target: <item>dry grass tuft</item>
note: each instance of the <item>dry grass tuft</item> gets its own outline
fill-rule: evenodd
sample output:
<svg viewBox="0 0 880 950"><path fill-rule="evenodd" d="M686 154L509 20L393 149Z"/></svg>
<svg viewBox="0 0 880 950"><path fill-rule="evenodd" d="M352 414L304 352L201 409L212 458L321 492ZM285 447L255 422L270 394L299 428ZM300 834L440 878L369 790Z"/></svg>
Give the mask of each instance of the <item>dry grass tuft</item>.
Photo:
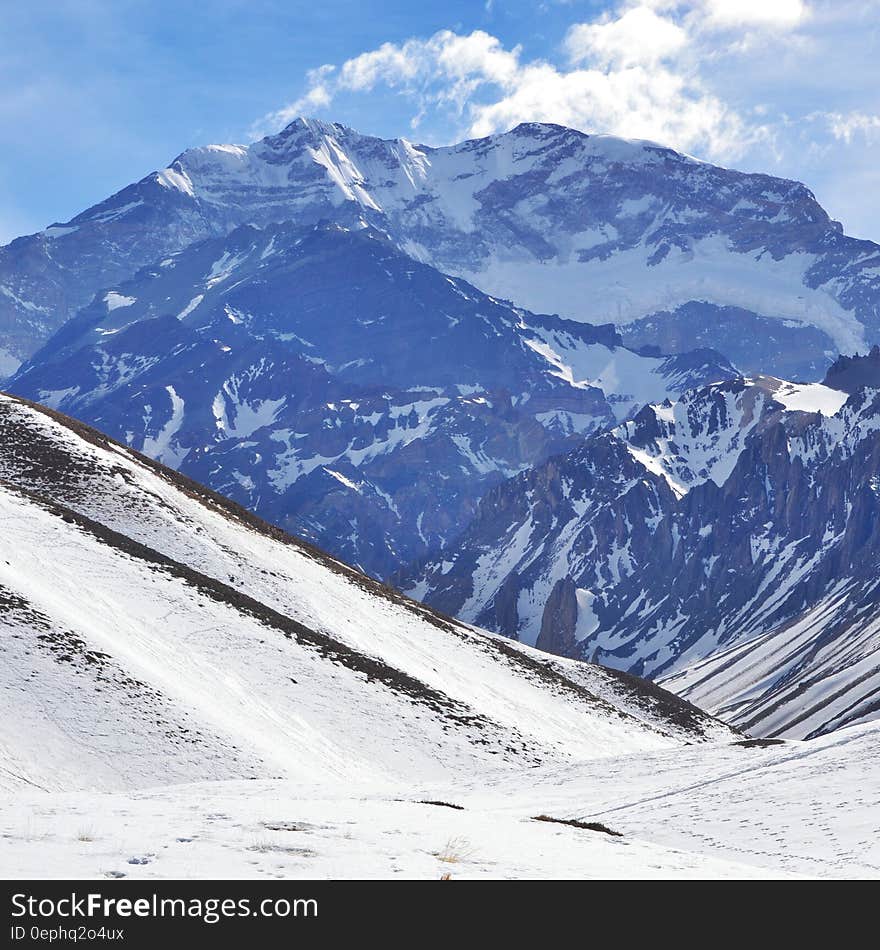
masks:
<svg viewBox="0 0 880 950"><path fill-rule="evenodd" d="M473 851L467 839L460 837L452 837L447 842L443 850L439 852L434 852L437 859L445 863L456 864L466 860L472 856Z"/></svg>

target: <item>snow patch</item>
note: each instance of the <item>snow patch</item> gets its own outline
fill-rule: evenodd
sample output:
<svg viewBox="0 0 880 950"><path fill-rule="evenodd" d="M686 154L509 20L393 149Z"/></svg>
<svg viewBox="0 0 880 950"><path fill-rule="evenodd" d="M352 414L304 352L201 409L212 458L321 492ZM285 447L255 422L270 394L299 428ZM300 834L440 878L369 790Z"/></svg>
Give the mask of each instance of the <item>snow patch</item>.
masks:
<svg viewBox="0 0 880 950"><path fill-rule="evenodd" d="M0 379L10 378L15 373L21 364L21 361L7 350L0 346Z"/></svg>
<svg viewBox="0 0 880 950"><path fill-rule="evenodd" d="M349 479L340 473L327 467L323 467L325 472L330 475L346 487L360 493L361 489L359 485Z"/></svg>
<svg viewBox="0 0 880 950"><path fill-rule="evenodd" d="M190 449L172 445L172 440L181 427L184 417L185 406L184 401L177 393L171 384L165 387L171 402L171 416L156 436L145 438L143 442L143 453L171 467L177 467L186 455Z"/></svg>
<svg viewBox="0 0 880 950"><path fill-rule="evenodd" d="M103 298L108 311L131 306L137 302L136 298L127 296L114 291L109 291Z"/></svg>
<svg viewBox="0 0 880 950"><path fill-rule="evenodd" d="M204 298L204 294L200 294L192 298L185 308L181 312L177 314L177 319L182 321L200 305Z"/></svg>
<svg viewBox="0 0 880 950"><path fill-rule="evenodd" d="M807 384L786 383L773 394L773 398L784 405L789 411L799 411L813 413L821 413L826 416L834 416L841 409L848 399L848 394L819 383Z"/></svg>
<svg viewBox="0 0 880 950"><path fill-rule="evenodd" d="M64 226L54 225L47 228L42 232L46 237L54 239L62 237L77 232L80 228L77 226Z"/></svg>

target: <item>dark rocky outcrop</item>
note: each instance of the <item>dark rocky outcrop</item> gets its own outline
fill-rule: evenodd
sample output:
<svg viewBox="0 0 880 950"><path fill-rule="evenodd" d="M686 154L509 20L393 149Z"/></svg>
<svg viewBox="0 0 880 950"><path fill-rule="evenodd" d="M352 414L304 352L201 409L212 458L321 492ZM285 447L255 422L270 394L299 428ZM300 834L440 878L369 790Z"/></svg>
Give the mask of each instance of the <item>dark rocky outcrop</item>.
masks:
<svg viewBox="0 0 880 950"><path fill-rule="evenodd" d="M866 355L840 356L828 370L824 382L829 387L852 394L865 387L880 389L880 345L874 345Z"/></svg>
<svg viewBox="0 0 880 950"><path fill-rule="evenodd" d="M576 595L577 588L571 577L567 576L558 581L552 589L543 612L540 631L536 643L537 648L553 653L564 655L571 655L576 647L575 633L577 624L578 610Z"/></svg>

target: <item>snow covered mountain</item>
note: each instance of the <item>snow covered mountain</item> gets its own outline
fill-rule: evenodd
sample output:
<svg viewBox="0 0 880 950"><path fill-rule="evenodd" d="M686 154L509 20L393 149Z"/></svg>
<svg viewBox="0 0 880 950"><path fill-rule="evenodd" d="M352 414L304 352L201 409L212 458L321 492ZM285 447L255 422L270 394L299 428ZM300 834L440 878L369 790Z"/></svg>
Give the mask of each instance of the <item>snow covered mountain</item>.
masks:
<svg viewBox="0 0 880 950"><path fill-rule="evenodd" d="M876 827L880 689L880 351L854 356L880 339L880 245L846 237L802 184L718 168L658 146L536 124L442 149L373 138L336 125L301 119L255 145L199 147L73 219L0 248L0 375L18 395L0 394L0 784L0 867L21 876L237 877L843 876L880 874ZM343 562L396 582L419 603Z"/></svg>
<svg viewBox="0 0 880 950"><path fill-rule="evenodd" d="M823 384L794 384L761 375L688 391L679 400L646 407L630 421L588 439L581 447L490 490L460 542L401 581L406 591L440 609L558 654L588 658L656 678L752 733L798 737L811 736L877 716L880 681L880 588L876 568L880 547L880 347L864 358L840 359Z"/></svg>
<svg viewBox="0 0 880 950"><path fill-rule="evenodd" d="M642 403L676 396L688 387L735 376L737 371L719 354L703 350L666 357L642 355L624 347L612 327L596 327L522 311L411 259L373 227L346 230L335 224L301 228L288 224L238 228L226 237L199 242L101 293L8 382L7 389L80 418L139 450L199 480L272 521L381 578L447 543L466 526L480 497L495 484L572 446L580 436L628 417Z"/></svg>
<svg viewBox="0 0 880 950"><path fill-rule="evenodd" d="M305 781L424 781L470 774L490 767L514 772L541 762L580 759L626 749L637 751L734 736L727 727L651 684L571 661L557 661L445 618L288 536L206 489L64 417L5 395L0 397L0 698L0 782L5 788L115 789L176 782L279 776Z"/></svg>
<svg viewBox="0 0 880 950"><path fill-rule="evenodd" d="M339 125L299 119L280 132L250 146L216 145L187 150L170 164L69 221L0 248L0 343L4 373L12 370L101 289L109 290L141 268L205 238L223 236L242 224L265 225L291 220L302 226L328 220L349 228L362 218L383 231L407 254L519 305L582 322L624 324L633 346L657 345L665 352L709 345L745 369L818 380L836 352L852 353L880 338L880 246L846 237L801 183L719 168L653 144L582 133L554 125L526 124L505 133L440 149L366 136Z"/></svg>
<svg viewBox="0 0 880 950"><path fill-rule="evenodd" d="M667 692L627 675L541 653L443 617L296 541L191 481L50 410L0 395L0 790L0 866L9 878L166 878L613 878L874 877L880 867L875 820L879 723L850 727L807 743L747 740Z"/></svg>

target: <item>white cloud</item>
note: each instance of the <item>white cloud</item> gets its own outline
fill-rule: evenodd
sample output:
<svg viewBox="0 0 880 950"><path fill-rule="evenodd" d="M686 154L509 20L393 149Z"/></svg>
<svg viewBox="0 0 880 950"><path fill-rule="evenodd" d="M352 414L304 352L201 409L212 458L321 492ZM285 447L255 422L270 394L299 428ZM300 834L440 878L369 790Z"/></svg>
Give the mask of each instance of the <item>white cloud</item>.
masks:
<svg viewBox="0 0 880 950"><path fill-rule="evenodd" d="M670 19L660 16L648 6L637 6L625 11L617 18L607 16L598 23L577 24L569 30L565 42L571 62L576 64L591 61L608 65L630 66L640 64L650 65L655 64L680 52L687 44L688 38L684 29Z"/></svg>
<svg viewBox="0 0 880 950"><path fill-rule="evenodd" d="M304 95L289 106L277 113L280 121L284 121L286 115L288 121L298 115L315 111L329 106L332 100L332 96L325 81L335 70L335 66L329 64L312 70L307 75L309 89Z"/></svg>
<svg viewBox="0 0 880 950"><path fill-rule="evenodd" d="M460 36L449 31L443 31L435 36L435 40L431 45L435 48L438 63L448 75L460 78L476 75L486 80L500 84L507 84L515 80L519 67L520 46L507 52L496 37L479 30L467 36Z"/></svg>
<svg viewBox="0 0 880 950"><path fill-rule="evenodd" d="M581 69L562 72L546 64L525 66L518 75L516 85L505 95L490 104L477 104L472 107L470 133L483 135L509 128L521 121L548 121L592 131L606 131L626 137L649 139L687 151L699 150L720 160L739 155L755 137L764 134L761 128L750 127L718 98L707 93L695 83L667 69L648 69L638 66L615 70Z"/></svg>
<svg viewBox="0 0 880 950"><path fill-rule="evenodd" d="M367 52L345 62L340 70L338 84L341 88L359 91L369 91L376 85L377 81L398 82L414 79L419 66L423 44L418 41L409 41L401 47L387 42L374 51Z"/></svg>
<svg viewBox="0 0 880 950"><path fill-rule="evenodd" d="M253 131L258 134L285 124L298 116L325 108L342 92L370 93L379 84L417 99L439 102L464 102L477 87L486 83L507 86L514 82L519 68L520 47L507 50L496 37L480 30L464 36L442 29L427 40L412 38L401 44L386 43L374 50L365 52L344 62L339 68L332 64L324 65L307 73L307 91L295 101L261 120Z"/></svg>
<svg viewBox="0 0 880 950"><path fill-rule="evenodd" d="M823 116L835 138L848 144L858 137L870 142L880 141L880 115L868 114L856 111L845 114L839 113L828 113Z"/></svg>
<svg viewBox="0 0 880 950"><path fill-rule="evenodd" d="M724 27L755 27L771 29L790 29L800 24L807 18L809 11L806 3L801 0L704 0L703 11L710 25L716 25Z"/></svg>
<svg viewBox="0 0 880 950"><path fill-rule="evenodd" d="M679 62L689 43L686 29L642 3L593 24L575 24L563 41L569 57L569 66L558 66L543 60L524 61L520 47L506 48L498 38L480 30L463 35L445 29L426 39L411 39L401 44L388 43L350 59L337 68L329 64L309 73L307 91L294 103L265 118L258 131L283 124L300 114L329 107L336 97L348 93L371 92L381 86L411 98L416 104L415 124L430 109L442 109L459 118L459 133L480 136L507 129L522 121L558 122L588 131L612 132L626 137L650 139L720 160L735 158L767 130L748 123L737 112L705 88L695 71Z"/></svg>

